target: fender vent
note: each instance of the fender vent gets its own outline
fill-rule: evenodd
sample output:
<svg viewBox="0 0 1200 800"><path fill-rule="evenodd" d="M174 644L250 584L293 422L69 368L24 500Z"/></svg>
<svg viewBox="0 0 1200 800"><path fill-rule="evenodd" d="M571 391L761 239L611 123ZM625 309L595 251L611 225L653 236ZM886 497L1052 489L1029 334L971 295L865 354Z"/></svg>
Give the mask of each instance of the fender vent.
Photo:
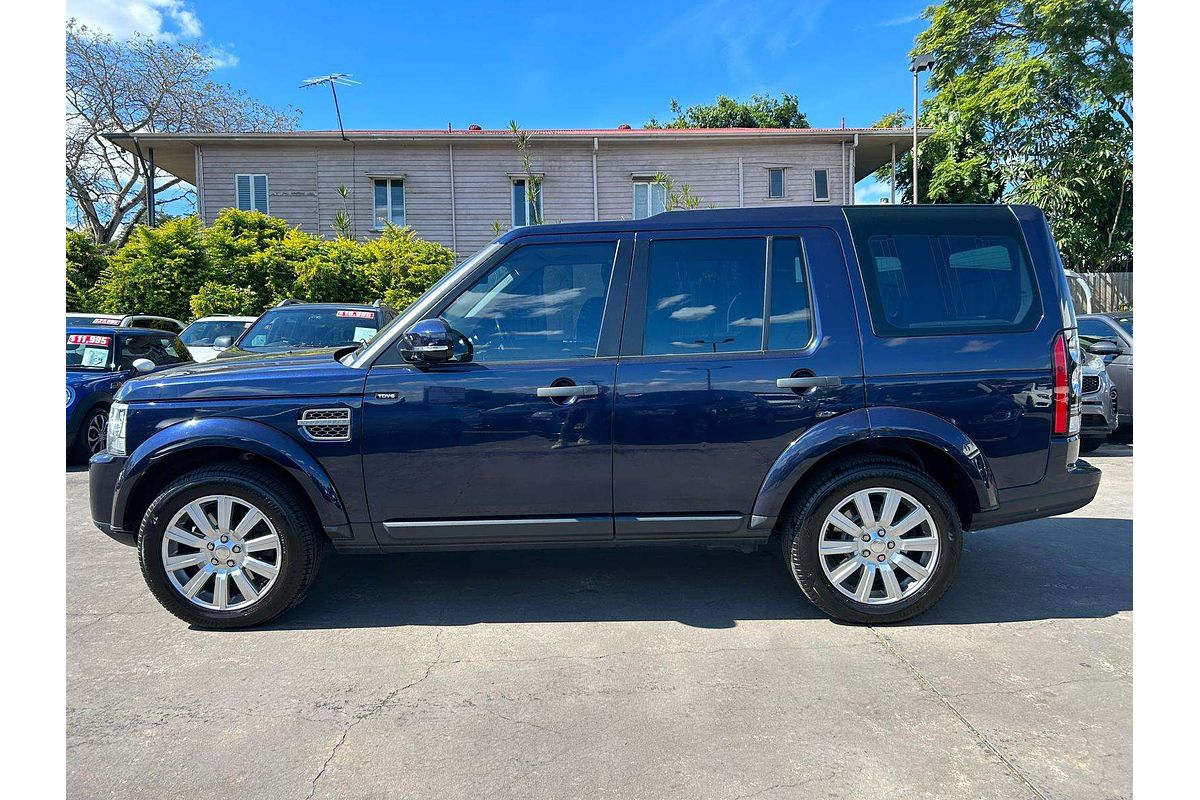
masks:
<svg viewBox="0 0 1200 800"><path fill-rule="evenodd" d="M1098 391L1100 387L1100 379L1099 375L1084 375L1082 381L1082 394L1089 394Z"/></svg>
<svg viewBox="0 0 1200 800"><path fill-rule="evenodd" d="M318 441L349 441L351 437L351 412L349 408L324 408L322 409L308 409L302 412L301 417L297 424L308 438Z"/></svg>

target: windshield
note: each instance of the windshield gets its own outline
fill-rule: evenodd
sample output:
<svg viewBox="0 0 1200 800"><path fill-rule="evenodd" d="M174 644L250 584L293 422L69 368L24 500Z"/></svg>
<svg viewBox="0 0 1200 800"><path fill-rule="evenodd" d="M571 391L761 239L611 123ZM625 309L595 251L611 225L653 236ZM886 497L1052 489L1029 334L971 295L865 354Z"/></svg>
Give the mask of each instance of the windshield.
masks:
<svg viewBox="0 0 1200 800"><path fill-rule="evenodd" d="M235 340L242 331L254 323L234 320L210 320L191 323L179 336L186 346L212 347L215 338L222 336L230 336Z"/></svg>
<svg viewBox="0 0 1200 800"><path fill-rule="evenodd" d="M103 371L109 368L112 343L112 337L107 335L85 334L68 334L66 344L66 366L68 370L86 370Z"/></svg>
<svg viewBox="0 0 1200 800"><path fill-rule="evenodd" d="M1112 317L1131 337L1133 334L1133 320L1132 313L1127 313L1125 314L1113 314Z"/></svg>
<svg viewBox="0 0 1200 800"><path fill-rule="evenodd" d="M268 351L355 345L372 338L378 330L375 311L364 309L314 308L300 306L279 308L268 311L246 331L238 347L248 351Z"/></svg>

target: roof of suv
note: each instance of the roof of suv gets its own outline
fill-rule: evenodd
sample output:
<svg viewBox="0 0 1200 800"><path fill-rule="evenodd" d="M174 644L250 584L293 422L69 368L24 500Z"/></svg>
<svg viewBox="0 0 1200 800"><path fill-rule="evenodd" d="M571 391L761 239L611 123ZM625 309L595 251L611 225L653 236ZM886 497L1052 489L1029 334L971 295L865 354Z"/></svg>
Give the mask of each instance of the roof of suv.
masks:
<svg viewBox="0 0 1200 800"><path fill-rule="evenodd" d="M996 213L1010 213L1016 205L997 205L945 204L916 206L879 204L867 206L817 205L691 210L686 213L667 211L643 219L614 221L561 223L549 225L525 226L513 229L499 237L497 241L506 242L523 236L569 234L724 228L751 228L787 225L839 224L845 221L845 213L852 209L880 210L886 213L902 214L909 213L916 209L925 212L932 208L981 210L994 209Z"/></svg>

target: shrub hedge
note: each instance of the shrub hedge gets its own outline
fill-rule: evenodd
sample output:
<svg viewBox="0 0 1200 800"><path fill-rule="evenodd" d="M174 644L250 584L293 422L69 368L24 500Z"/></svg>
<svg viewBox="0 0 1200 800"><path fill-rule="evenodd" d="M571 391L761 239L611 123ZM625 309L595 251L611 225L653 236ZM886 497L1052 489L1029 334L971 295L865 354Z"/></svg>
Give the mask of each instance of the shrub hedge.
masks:
<svg viewBox="0 0 1200 800"><path fill-rule="evenodd" d="M454 265L454 253L440 244L420 239L411 229L389 225L377 239L361 242L347 238L327 239L289 227L285 221L256 212L225 209L207 229L195 216L173 218L154 228L139 226L115 253L94 244L86 234L68 230L66 237L66 298L68 311L141 312L188 319L212 313L257 314L286 297L313 302L371 302L380 298L399 311L410 304Z"/></svg>

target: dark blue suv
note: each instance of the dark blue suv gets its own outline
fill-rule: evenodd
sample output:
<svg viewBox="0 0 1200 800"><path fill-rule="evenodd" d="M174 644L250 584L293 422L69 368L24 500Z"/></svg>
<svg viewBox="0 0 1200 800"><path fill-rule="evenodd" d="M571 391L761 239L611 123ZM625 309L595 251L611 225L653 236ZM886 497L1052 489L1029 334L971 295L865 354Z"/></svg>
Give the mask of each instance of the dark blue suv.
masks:
<svg viewBox="0 0 1200 800"><path fill-rule="evenodd" d="M101 325L68 325L66 329L66 442L68 458L75 461L84 461L104 447L110 406L115 392L131 377L193 360L187 349L174 333L161 330Z"/></svg>
<svg viewBox="0 0 1200 800"><path fill-rule="evenodd" d="M313 581L327 539L341 552L369 553L527 546L662 544L744 547L777 543L789 574L812 602L836 618L867 623L905 620L932 606L953 581L966 531L1064 513L1092 501L1101 473L1079 458L1080 359L1074 314L1063 268L1044 217L1035 207L780 207L665 213L645 220L527 227L507 233L462 264L367 344L314 354L287 353L189 366L126 384L117 395L106 451L91 460L91 508L98 528L139 550L144 575L160 603L183 620L211 628L262 624L299 602Z"/></svg>

